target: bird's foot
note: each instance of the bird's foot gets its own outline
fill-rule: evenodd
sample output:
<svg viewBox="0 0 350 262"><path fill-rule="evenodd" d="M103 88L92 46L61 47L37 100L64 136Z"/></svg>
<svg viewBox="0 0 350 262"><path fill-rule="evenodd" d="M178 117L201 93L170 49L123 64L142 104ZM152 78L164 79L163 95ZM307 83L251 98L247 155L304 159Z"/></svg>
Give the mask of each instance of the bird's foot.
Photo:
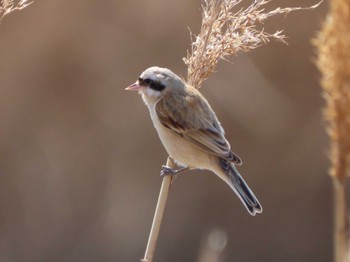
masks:
<svg viewBox="0 0 350 262"><path fill-rule="evenodd" d="M187 167L182 168L178 169L173 169L165 165L162 165L162 170L160 172L160 176L163 177L168 175L173 176L177 175L179 173L188 169Z"/></svg>
<svg viewBox="0 0 350 262"><path fill-rule="evenodd" d="M165 165L162 165L162 170L160 172L160 176L163 177L168 175L173 176L175 176L177 172L176 172L177 170L171 168Z"/></svg>

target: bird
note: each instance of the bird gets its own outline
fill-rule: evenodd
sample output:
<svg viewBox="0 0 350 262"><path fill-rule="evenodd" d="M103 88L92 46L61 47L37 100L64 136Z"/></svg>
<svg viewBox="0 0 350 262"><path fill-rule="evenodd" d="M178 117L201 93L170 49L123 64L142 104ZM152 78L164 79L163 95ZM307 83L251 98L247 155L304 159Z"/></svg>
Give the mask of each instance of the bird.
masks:
<svg viewBox="0 0 350 262"><path fill-rule="evenodd" d="M253 216L263 211L262 207L258 200L238 171L236 166L240 166L242 162L241 158L236 154L232 152L230 144L225 137L225 133L215 113L206 98L194 87L188 84L181 78L169 69L155 66L152 66L141 73L140 77L132 84L124 90L138 91L149 110L152 122L167 153L176 163L180 168L176 170L166 166L162 166L161 175L166 175L177 174L185 170L201 169L211 171L224 181L236 194L242 202L249 213Z"/></svg>

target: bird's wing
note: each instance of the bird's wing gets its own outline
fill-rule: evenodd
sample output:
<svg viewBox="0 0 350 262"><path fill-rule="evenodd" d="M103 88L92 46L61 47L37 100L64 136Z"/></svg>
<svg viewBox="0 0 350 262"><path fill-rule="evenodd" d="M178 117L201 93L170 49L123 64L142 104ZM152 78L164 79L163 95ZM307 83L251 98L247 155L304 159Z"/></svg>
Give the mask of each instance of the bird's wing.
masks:
<svg viewBox="0 0 350 262"><path fill-rule="evenodd" d="M179 98L175 97L168 97L159 101L156 105L156 112L161 123L168 129L192 143L200 149L208 153L230 161L238 165L242 163L240 158L230 150L230 145L224 136L224 132L216 116L206 101L202 97L197 95L198 96L184 96L180 98L187 100L183 103L179 103Z"/></svg>

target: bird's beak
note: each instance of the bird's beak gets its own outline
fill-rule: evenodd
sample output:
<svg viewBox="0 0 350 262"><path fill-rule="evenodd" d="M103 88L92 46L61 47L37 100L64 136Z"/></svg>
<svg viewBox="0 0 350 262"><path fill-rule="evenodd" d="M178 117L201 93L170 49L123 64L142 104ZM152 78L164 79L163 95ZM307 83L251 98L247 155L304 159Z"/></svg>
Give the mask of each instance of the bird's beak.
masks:
<svg viewBox="0 0 350 262"><path fill-rule="evenodd" d="M140 90L142 87L142 86L137 83L139 82L135 82L135 83L125 88L125 90L136 91Z"/></svg>

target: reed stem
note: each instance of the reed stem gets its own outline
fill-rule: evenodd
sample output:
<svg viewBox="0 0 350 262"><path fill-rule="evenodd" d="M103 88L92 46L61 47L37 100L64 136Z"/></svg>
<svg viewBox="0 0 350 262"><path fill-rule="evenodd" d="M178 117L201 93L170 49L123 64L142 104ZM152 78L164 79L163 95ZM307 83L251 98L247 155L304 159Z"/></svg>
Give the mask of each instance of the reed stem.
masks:
<svg viewBox="0 0 350 262"><path fill-rule="evenodd" d="M334 230L333 234L334 240L334 262L346 262L347 250L347 237L346 222L347 224L346 217L346 182L339 180L336 176L332 177L333 181L334 199Z"/></svg>
<svg viewBox="0 0 350 262"><path fill-rule="evenodd" d="M169 175L165 175L163 178L161 187L156 208L148 241L144 257L141 261L144 262L152 262L154 255L157 243L159 233L168 197L169 192L173 178L173 176ZM168 157L166 165L171 168L175 168L175 164L173 160L169 157Z"/></svg>

